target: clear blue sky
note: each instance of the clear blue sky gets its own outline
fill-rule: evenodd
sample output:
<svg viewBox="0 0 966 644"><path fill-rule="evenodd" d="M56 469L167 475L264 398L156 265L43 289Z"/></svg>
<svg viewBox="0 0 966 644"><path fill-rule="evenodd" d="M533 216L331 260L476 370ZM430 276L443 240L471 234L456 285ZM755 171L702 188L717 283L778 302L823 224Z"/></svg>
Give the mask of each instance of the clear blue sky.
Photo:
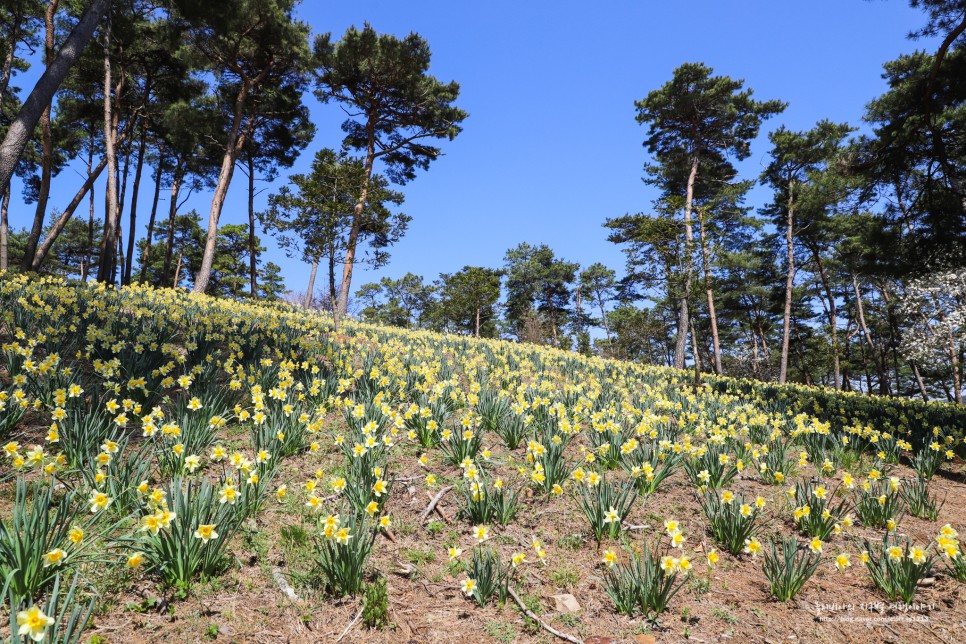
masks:
<svg viewBox="0 0 966 644"><path fill-rule="evenodd" d="M790 104L785 113L767 122L750 158L741 165L743 177L757 177L768 151L766 133L780 125L803 130L823 118L859 124L866 102L885 91L881 64L915 48L935 45L907 40L906 35L924 21L904 0L697 0L680 4L655 0L587 2L497 1L471 3L434 1L362 0L339 2L304 0L298 14L316 31L340 36L348 26L370 22L376 30L403 36L415 30L429 41L433 55L431 72L442 80L461 83L459 105L470 113L461 136L443 145L445 155L405 187L405 212L413 217L407 236L393 249L391 265L375 273L357 269L352 290L370 280L413 272L433 281L440 272L453 272L465 265L501 266L506 250L523 241L548 244L561 256L584 266L599 261L623 273L623 256L601 226L606 217L648 210L654 192L641 182L645 128L635 122L634 102L667 81L681 62L704 62L718 73L744 79L760 99L778 98ZM306 170L316 149L340 146L343 113L336 105L322 105L306 96L318 134L291 171L284 172L268 190L278 189L290 173ZM245 176L236 172L221 223L247 222ZM267 238L268 258L280 264L289 289L304 291L308 268L283 256ZM63 209L82 179L70 167L54 179L49 209ZM17 185L10 213L13 228L28 227L34 207L21 204ZM194 194L183 210L195 208L206 218L211 194ZM766 188L753 191L751 205L762 205L770 199ZM142 188L142 232L152 190ZM33 82L33 73L16 79L21 88ZM269 191L260 194L255 207L263 207Z"/></svg>

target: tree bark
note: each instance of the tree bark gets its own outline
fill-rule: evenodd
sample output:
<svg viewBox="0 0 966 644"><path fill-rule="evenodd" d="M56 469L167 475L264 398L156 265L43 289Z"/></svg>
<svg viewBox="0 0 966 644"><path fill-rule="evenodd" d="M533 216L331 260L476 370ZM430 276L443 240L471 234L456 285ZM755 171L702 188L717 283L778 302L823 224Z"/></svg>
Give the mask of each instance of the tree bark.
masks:
<svg viewBox="0 0 966 644"><path fill-rule="evenodd" d="M794 180L790 180L789 185L789 194L786 217L786 236L788 269L786 282L783 321L783 333L782 348L779 377L779 384L786 383L789 352L791 314L793 291L793 285L795 273L794 252Z"/></svg>
<svg viewBox="0 0 966 644"><path fill-rule="evenodd" d="M21 4L17 2L15 12L12 16L12 26L8 48L3 63L2 71L0 71L0 105L2 105L12 76L12 64L15 57L15 52L21 36L21 28L24 17Z"/></svg>
<svg viewBox="0 0 966 644"><path fill-rule="evenodd" d="M173 254L174 232L178 206L177 202L182 178L181 173L182 171L180 161L174 172L169 206L168 225L164 259L161 280L163 286L177 287L177 281L169 283L170 272Z"/></svg>
<svg viewBox="0 0 966 644"><path fill-rule="evenodd" d="M304 302L304 308L308 310L312 307L316 276L320 261L317 257L312 263L306 296Z"/></svg>
<svg viewBox="0 0 966 644"><path fill-rule="evenodd" d="M951 326L946 324L948 330L949 348L952 369L953 383L953 390L954 400L958 405L963 403L962 392L959 353L957 349L956 342Z"/></svg>
<svg viewBox="0 0 966 644"><path fill-rule="evenodd" d="M582 319L581 318L581 289L579 281L576 290L576 314L577 320L576 331L575 346L578 353L580 352L581 334ZM477 307L477 318L479 315L479 307Z"/></svg>
<svg viewBox="0 0 966 644"><path fill-rule="evenodd" d="M41 147L42 151L41 166L41 177L33 224L29 234L25 251L21 263L21 268L26 271L30 269L32 258L39 242L45 220L51 180L53 157L53 148L51 122L52 96L45 106L41 115ZM53 63L54 59L54 20L59 0L50 0L45 13L45 63L48 70Z"/></svg>
<svg viewBox="0 0 966 644"><path fill-rule="evenodd" d="M480 336L481 307L479 305L476 307L475 324L475 337L479 338ZM578 346L579 344L579 338L578 340Z"/></svg>
<svg viewBox="0 0 966 644"><path fill-rule="evenodd" d="M723 375L723 370L721 361L719 336L711 275L710 255L708 251L703 215L699 212L699 233L702 255L706 292L708 304L714 356L714 367L717 375Z"/></svg>
<svg viewBox="0 0 966 644"><path fill-rule="evenodd" d="M917 365L913 360L910 364L911 364L915 378L920 394L925 402L929 402L929 397L922 378Z"/></svg>
<svg viewBox="0 0 966 644"><path fill-rule="evenodd" d="M248 173L248 210L249 226L248 245L250 264L250 294L253 299L257 297L257 261L255 237L255 218L254 203L255 181L254 175L255 171L253 155L249 154L247 159ZM313 270L317 270L318 263L316 260ZM311 281L314 286L314 272Z"/></svg>
<svg viewBox="0 0 966 644"><path fill-rule="evenodd" d="M337 317L346 315L357 242L361 229L362 215L367 201L375 154L375 136L374 123L368 122L367 127L368 138L367 143L367 151L364 166L364 172L360 195L353 212L353 219L346 247L346 253L343 268L343 273L337 305Z"/></svg>
<svg viewBox="0 0 966 644"><path fill-rule="evenodd" d="M103 158L88 177L61 215L54 223L46 238L38 248L31 265L31 270L38 271L53 244L64 228L81 202L92 188L95 182L106 166L107 160Z"/></svg>
<svg viewBox="0 0 966 644"><path fill-rule="evenodd" d="M95 204L93 186L90 191L89 212L89 218L87 230L87 242L85 245L84 256L82 260L81 281L86 283L88 279L93 255L94 213ZM88 146L87 170L88 178L93 172L94 145L95 137L95 129L92 122Z"/></svg>
<svg viewBox="0 0 966 644"><path fill-rule="evenodd" d="M118 218L117 189L117 177L116 132L114 125L114 114L112 96L112 75L110 50L111 34L111 20L108 14L105 28L104 41L104 122L105 154L107 162L107 183L105 193L105 219L100 249L97 281L107 283L111 278L115 262Z"/></svg>
<svg viewBox="0 0 966 644"><path fill-rule="evenodd" d="M107 11L111 0L94 0L71 32L54 61L45 71L20 109L17 116L10 126L0 148L0 185L5 185L9 182L14 170L45 107L51 100L72 66L88 43L98 23Z"/></svg>
<svg viewBox="0 0 966 644"><path fill-rule="evenodd" d="M609 346L611 339L611 334L609 328L609 323L605 311L603 298L598 295L598 302L601 313L602 318L602 322L605 332L605 336Z"/></svg>
<svg viewBox="0 0 966 644"><path fill-rule="evenodd" d="M140 183L141 179L146 148L146 141L147 123L142 120L141 125L141 132L134 180L132 191L129 220L128 246L122 280L122 284L126 285L131 284L136 234L136 217Z"/></svg>
<svg viewBox="0 0 966 644"><path fill-rule="evenodd" d="M153 238L157 210L159 202L161 184L165 159L163 149L162 150L159 156L151 214L150 213L145 242L145 248L140 259L139 284L144 284L146 277L146 269L149 262Z"/></svg>
<svg viewBox="0 0 966 644"><path fill-rule="evenodd" d="M812 254L818 268L821 281L829 303L828 310L830 328L831 342L833 352L834 372L834 388L837 392L841 387L841 376L840 349L838 344L837 323L837 312L834 295L832 292L829 278L821 259L818 248L812 248Z"/></svg>
<svg viewBox="0 0 966 644"><path fill-rule="evenodd" d="M2 194L2 203L0 203L0 272L7 270L9 265L8 250L8 238L9 234L8 213L10 198L10 187L8 183L4 188Z"/></svg>
<svg viewBox="0 0 966 644"><path fill-rule="evenodd" d="M179 250L179 254L172 285L172 288L176 288L180 280L180 274L182 266L183 260L183 249Z"/></svg>
<svg viewBox="0 0 966 644"><path fill-rule="evenodd" d="M98 164L61 215L54 223L47 237L38 249L31 266L31 270L37 271L44 260L51 247L64 228L83 199L90 191L91 197L91 220L93 220L93 186L108 162L105 156ZM118 138L118 143L126 140L130 133L130 124L128 124Z"/></svg>
<svg viewBox="0 0 966 644"><path fill-rule="evenodd" d="M233 174L236 159L245 141L242 125L244 110L252 83L249 79L243 78L239 92L236 96L232 121L225 147L225 151L209 214L208 228L201 265L193 287L194 292L203 293L207 290L217 244L218 226L222 209ZM265 77L263 72L259 78Z"/></svg>
<svg viewBox="0 0 966 644"><path fill-rule="evenodd" d="M685 255L684 259L685 269L684 288L680 297L674 358L674 367L678 369L684 369L688 333L690 326L689 304L691 285L691 258L693 239L692 216L694 191L694 187L699 165L699 157L696 150L692 158L692 162L687 184L685 208Z"/></svg>
<svg viewBox="0 0 966 644"><path fill-rule="evenodd" d="M857 276L853 274L852 277L853 289L856 299L857 314L859 325L876 365L880 382L880 393L884 389L888 390L888 380L885 371L885 367L884 360L880 354L881 352L874 341L868 328L864 313L864 306L858 282Z"/></svg>

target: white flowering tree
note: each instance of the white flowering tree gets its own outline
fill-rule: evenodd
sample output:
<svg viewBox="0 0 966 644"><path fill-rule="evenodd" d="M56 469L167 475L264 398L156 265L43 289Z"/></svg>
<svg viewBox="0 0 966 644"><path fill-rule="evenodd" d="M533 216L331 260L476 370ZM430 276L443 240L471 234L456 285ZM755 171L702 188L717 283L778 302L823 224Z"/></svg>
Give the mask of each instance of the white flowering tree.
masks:
<svg viewBox="0 0 966 644"><path fill-rule="evenodd" d="M953 382L953 397L957 403L962 403L962 379L960 355L966 342L966 269L935 272L909 282L904 296L900 304L900 310L910 325L903 336L902 351L911 360L922 365L949 365Z"/></svg>

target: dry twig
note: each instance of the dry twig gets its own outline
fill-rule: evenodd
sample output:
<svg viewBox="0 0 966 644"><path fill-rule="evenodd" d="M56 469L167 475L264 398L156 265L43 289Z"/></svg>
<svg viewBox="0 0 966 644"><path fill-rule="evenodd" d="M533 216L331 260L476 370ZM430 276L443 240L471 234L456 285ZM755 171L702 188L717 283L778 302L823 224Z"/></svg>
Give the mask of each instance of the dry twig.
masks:
<svg viewBox="0 0 966 644"><path fill-rule="evenodd" d="M447 486L442 488L430 502L419 518L421 523L426 522L426 520L436 507L439 502L446 493L454 489L454 486Z"/></svg>
<svg viewBox="0 0 966 644"><path fill-rule="evenodd" d="M583 644L582 640L570 635L560 632L548 625L537 617L522 601L512 588L508 588L509 593L524 614L542 627L543 629L557 637L575 644Z"/></svg>

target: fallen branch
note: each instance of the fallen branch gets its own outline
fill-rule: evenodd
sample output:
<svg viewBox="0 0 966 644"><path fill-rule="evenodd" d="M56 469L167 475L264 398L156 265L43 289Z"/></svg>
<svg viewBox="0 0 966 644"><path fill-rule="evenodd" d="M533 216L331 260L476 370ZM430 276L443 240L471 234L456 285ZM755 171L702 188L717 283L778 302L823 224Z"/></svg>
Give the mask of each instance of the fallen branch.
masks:
<svg viewBox="0 0 966 644"><path fill-rule="evenodd" d="M355 616L350 623L339 637L334 641L337 643L341 641L349 632L357 622L361 616L363 609L361 605L358 611Z"/></svg>
<svg viewBox="0 0 966 644"><path fill-rule="evenodd" d="M430 502L426 509L423 512L420 517L420 523L424 522L434 510L439 502L446 493L454 489L454 486L446 486L440 490Z"/></svg>
<svg viewBox="0 0 966 644"><path fill-rule="evenodd" d="M582 640L570 635L558 631L545 623L541 620L530 610L526 606L512 588L508 588L509 593L524 614L542 627L543 629L557 637L575 644L583 644Z"/></svg>
<svg viewBox="0 0 966 644"><path fill-rule="evenodd" d="M279 567L273 566L271 570L273 579L282 592L292 601L300 601L300 599L292 587L285 578Z"/></svg>

